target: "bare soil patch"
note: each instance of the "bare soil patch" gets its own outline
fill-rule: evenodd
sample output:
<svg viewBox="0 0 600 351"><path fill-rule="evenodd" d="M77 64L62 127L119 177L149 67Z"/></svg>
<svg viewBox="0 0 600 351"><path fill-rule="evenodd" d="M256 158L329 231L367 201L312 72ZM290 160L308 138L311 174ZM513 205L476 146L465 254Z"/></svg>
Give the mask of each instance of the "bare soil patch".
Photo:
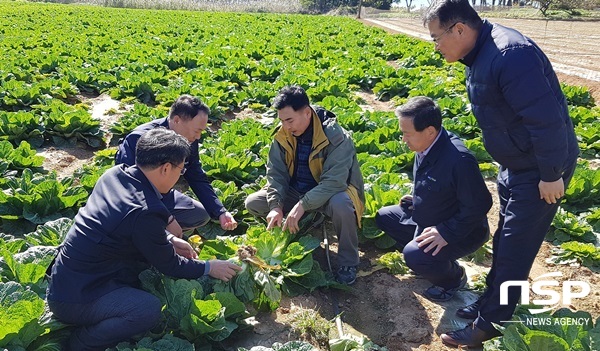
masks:
<svg viewBox="0 0 600 351"><path fill-rule="evenodd" d="M291 327L293 311L301 308L317 310L324 319L334 320L336 307L342 313L343 333L358 336L365 336L380 346L385 346L391 351L421 350L428 351L452 350L441 343L438 334L465 326L469 321L457 319L454 315L456 308L473 302L478 295L468 290L460 291L452 301L439 304L433 303L423 297L420 293L431 285L426 280L410 275L393 275L384 270L375 270L373 273L359 277L354 285L347 291L318 290L309 295L293 297L284 297L280 308L271 313L259 313L256 317L255 329L241 333L234 339L223 345L226 350L236 351L235 347L269 346L276 342L299 339L304 336L294 334ZM360 272L370 272L375 269L373 260L384 252L369 244L361 245L361 259ZM463 262L471 276L486 269L468 262ZM327 269L324 250L314 253L322 268ZM336 328L332 328L330 338L339 338ZM329 234L333 231L331 224L327 223ZM335 253L335 244L331 247Z"/></svg>
<svg viewBox="0 0 600 351"><path fill-rule="evenodd" d="M385 101L377 100L374 94L360 91L355 94L364 102L358 105L366 111L383 111L387 112L394 111L395 107L391 101Z"/></svg>
<svg viewBox="0 0 600 351"><path fill-rule="evenodd" d="M94 155L94 151L85 145L80 144L78 143L75 147L69 148L57 148L52 146L37 151L37 155L43 156L45 159L43 165L44 170L55 171L60 178L73 175L73 173L84 165L90 162Z"/></svg>

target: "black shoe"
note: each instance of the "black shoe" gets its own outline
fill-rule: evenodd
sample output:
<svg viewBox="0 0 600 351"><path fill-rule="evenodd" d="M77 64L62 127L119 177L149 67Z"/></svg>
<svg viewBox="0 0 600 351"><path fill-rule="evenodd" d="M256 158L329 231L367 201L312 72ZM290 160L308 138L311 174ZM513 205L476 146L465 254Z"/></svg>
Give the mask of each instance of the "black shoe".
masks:
<svg viewBox="0 0 600 351"><path fill-rule="evenodd" d="M349 285L353 284L355 282L356 278L357 267L355 266L341 266L337 272L337 276L336 278L337 282L342 284Z"/></svg>
<svg viewBox="0 0 600 351"><path fill-rule="evenodd" d="M477 328L472 322L463 329L457 330L442 334L440 336L443 343L453 346L459 347L463 346L472 347L480 347L484 341L488 340L500 335L500 333L490 333L486 332L481 329Z"/></svg>
<svg viewBox="0 0 600 351"><path fill-rule="evenodd" d="M465 287L467 282L467 278L465 270L463 267L461 267L462 273L459 285L453 288L447 289L437 286L432 286L424 291L423 295L430 300L436 302L444 302L450 300L454 295L457 291Z"/></svg>
<svg viewBox="0 0 600 351"><path fill-rule="evenodd" d="M478 316L480 307L480 301L479 299L473 303L469 305L459 309L456 311L456 315L460 318L467 319L476 319Z"/></svg>

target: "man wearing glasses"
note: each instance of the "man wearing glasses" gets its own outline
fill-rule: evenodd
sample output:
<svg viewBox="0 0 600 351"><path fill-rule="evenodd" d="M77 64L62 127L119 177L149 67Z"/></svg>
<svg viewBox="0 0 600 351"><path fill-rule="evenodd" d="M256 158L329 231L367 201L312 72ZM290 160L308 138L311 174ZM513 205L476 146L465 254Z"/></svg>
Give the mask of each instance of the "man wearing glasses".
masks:
<svg viewBox="0 0 600 351"><path fill-rule="evenodd" d="M476 302L457 311L458 317L476 320L465 328L440 335L445 343L457 346L479 346L484 341L499 335L492 323L502 324L510 320L520 296L519 287L508 289L508 305L500 305L500 285L507 281L526 281L535 257L548 230L574 170L579 151L572 123L568 114L567 103L556 75L547 57L533 41L515 30L482 20L467 0L442 0L433 4L426 12L424 20L437 49L448 62L460 62L466 66L466 85L473 112L482 131L485 148L500 165L497 182L500 205L499 223L493 239L493 263L487 278L487 290Z"/></svg>
<svg viewBox="0 0 600 351"><path fill-rule="evenodd" d="M80 209L49 270L50 274L47 298L49 308L59 320L73 326L66 346L60 350L80 351L103 350L140 333L146 332L160 321L163 304L155 295L140 289L139 273L152 266L162 273L176 278L193 279L206 275L225 281L231 280L242 268L233 263L222 260L199 261L195 252L188 242L178 238L166 237L164 233L170 214L161 199L179 179L181 169L190 152L187 140L173 131L162 128L154 128L138 139L135 166L120 165L111 168L100 177L85 206Z"/></svg>
<svg viewBox="0 0 600 351"><path fill-rule="evenodd" d="M185 159L185 164L180 167L180 172L200 201L195 200L176 190L171 191L163 196L163 202L172 214L166 230L178 237L182 236L182 229L190 229L205 225L211 218L219 220L221 227L225 230L232 230L237 227L237 223L233 217L225 208L217 196L200 164L198 149L200 136L207 126L210 109L198 98L188 95L182 95L172 104L168 117L155 120L139 126L130 133L120 142L115 158L116 164L126 164L131 166L135 164L136 146L140 137L154 128L163 127L174 131L185 138L190 144L190 155Z"/></svg>

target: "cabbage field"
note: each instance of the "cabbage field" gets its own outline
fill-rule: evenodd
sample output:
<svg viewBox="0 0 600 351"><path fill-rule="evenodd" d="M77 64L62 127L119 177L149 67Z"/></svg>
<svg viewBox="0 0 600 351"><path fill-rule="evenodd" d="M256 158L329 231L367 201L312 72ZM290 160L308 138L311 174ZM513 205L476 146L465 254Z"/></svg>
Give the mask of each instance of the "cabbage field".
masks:
<svg viewBox="0 0 600 351"><path fill-rule="evenodd" d="M469 107L464 86L464 71L462 65L448 65L426 42L368 27L348 17L113 9L91 6L0 1L0 350L60 350L60 343L69 333L69 327L52 318L45 308L45 270L66 234L78 209L84 205L98 177L113 164L116 141L140 124L166 115L170 106L180 94L195 94L210 106L212 126L202 137L199 157L221 200L241 225L232 233L225 233L216 222L187 234L202 259L237 257L245 252L244 271L226 285L209 279L177 280L147 269L140 277L144 288L158 296L164 304L162 324L138 339L120 344L116 350L237 350L232 339L252 334L252 316L281 312L290 297L313 298L324 291L369 295L374 283L360 284L348 289L336 284L322 257L322 234L306 218L302 236L267 232L262 222L252 217L244 208L245 197L263 186L267 153L278 120L269 103L280 88L295 83L305 87L313 102L335 112L342 127L352 132L365 182L367 199L360 237L363 253L388 269L378 279L397 279L403 272L401 259L392 252L393 241L375 228L374 215L383 206L398 203L400 196L410 192L413 155L401 141L393 107L413 96L424 95L436 99L443 112L445 128L463 137L476 156L485 177L492 180L498 169L484 148L479 129ZM597 161L600 151L600 110L585 87L564 86L582 152L576 173L547 239L552 243L553 263L577 264L595 276L600 268L600 172ZM553 350L600 350L600 322L585 326L546 331L537 325L507 330L505 337L486 344L485 350L514 350L509 340L521 340L519 350L538 350L534 340L557 345ZM298 334L259 350L373 350L400 350L382 338L332 337L321 343ZM49 150L85 150L94 155L69 174L46 168L43 153ZM106 111L102 118L92 118L93 101L100 95L118 101L118 108ZM427 338L416 340L400 335L400 339L408 348L431 343L432 325ZM361 335L370 326L365 322L352 325ZM578 313L598 317L599 310ZM399 327L381 325L385 333ZM372 269L366 261L360 270ZM559 310L561 316L570 316L569 312Z"/></svg>

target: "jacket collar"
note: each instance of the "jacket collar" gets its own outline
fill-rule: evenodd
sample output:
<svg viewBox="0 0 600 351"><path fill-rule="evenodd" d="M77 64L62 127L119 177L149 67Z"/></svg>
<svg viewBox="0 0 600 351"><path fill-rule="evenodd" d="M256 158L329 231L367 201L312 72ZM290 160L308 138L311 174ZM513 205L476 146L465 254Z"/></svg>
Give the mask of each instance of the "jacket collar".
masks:
<svg viewBox="0 0 600 351"><path fill-rule="evenodd" d="M486 19L484 19L480 30L479 31L475 46L464 58L459 61L469 67L471 67L477 56L484 43L490 35L492 28L492 24Z"/></svg>
<svg viewBox="0 0 600 351"><path fill-rule="evenodd" d="M136 165L131 166L121 165L124 172L128 174L132 177L137 180L141 183L153 189L158 199L162 199L163 196L154 185L146 176L138 166Z"/></svg>
<svg viewBox="0 0 600 351"><path fill-rule="evenodd" d="M311 154L319 151L325 147L329 144L329 142L324 131L322 123L320 119L315 111L311 105L312 119L312 149ZM281 145L291 153L295 155L296 142L296 138L289 131L284 128L280 127L276 133L275 138Z"/></svg>
<svg viewBox="0 0 600 351"><path fill-rule="evenodd" d="M438 139L433 145L422 161L420 167L422 167L426 165L435 163L435 162L441 153L444 148L447 147L447 143L449 142L449 136L446 130L442 127L440 130L439 137Z"/></svg>
<svg viewBox="0 0 600 351"><path fill-rule="evenodd" d="M313 129L314 121L311 117L311 120L309 126L302 135L296 137L297 141L304 142L304 143L308 142L312 142L313 134Z"/></svg>
<svg viewBox="0 0 600 351"><path fill-rule="evenodd" d="M168 117L163 118L157 120L158 127L159 126L164 127L168 129L169 129Z"/></svg>

